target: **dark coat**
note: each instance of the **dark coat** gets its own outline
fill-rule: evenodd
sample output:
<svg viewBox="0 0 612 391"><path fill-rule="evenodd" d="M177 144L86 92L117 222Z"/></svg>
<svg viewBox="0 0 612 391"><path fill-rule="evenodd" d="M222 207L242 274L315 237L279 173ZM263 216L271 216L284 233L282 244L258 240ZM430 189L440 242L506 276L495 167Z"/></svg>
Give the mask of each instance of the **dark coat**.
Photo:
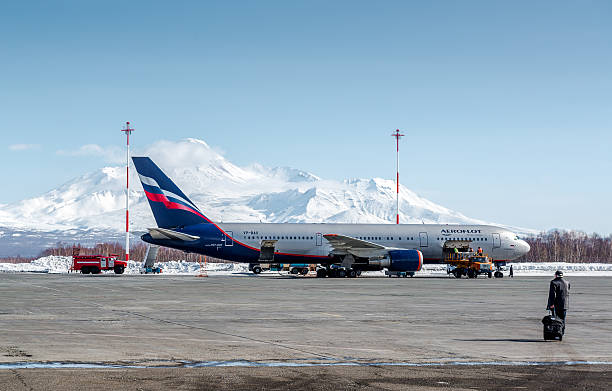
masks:
<svg viewBox="0 0 612 391"><path fill-rule="evenodd" d="M565 310L569 309L569 299L570 283L561 278L562 277L558 277L550 282L550 285L547 309L554 305L555 309L563 309Z"/></svg>

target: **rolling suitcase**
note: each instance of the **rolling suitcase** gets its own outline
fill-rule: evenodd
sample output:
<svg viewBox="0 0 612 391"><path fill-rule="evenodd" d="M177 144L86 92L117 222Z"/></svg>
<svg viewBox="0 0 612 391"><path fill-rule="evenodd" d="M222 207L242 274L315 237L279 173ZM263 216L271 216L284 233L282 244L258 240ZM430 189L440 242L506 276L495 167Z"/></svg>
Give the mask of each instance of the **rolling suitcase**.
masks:
<svg viewBox="0 0 612 391"><path fill-rule="evenodd" d="M551 314L546 316L542 319L543 327L543 332L544 340L553 340L557 339L561 342L564 334L565 325L563 320L555 316L555 311L551 309Z"/></svg>

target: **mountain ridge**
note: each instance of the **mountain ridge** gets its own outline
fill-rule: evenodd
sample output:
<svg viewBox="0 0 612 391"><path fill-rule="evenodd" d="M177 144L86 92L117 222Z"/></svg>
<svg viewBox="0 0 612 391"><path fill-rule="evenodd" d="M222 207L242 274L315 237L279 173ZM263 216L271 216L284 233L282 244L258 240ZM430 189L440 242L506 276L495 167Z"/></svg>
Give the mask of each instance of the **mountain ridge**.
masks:
<svg viewBox="0 0 612 391"><path fill-rule="evenodd" d="M216 221L294 223L395 223L395 181L380 178L333 180L320 178L309 172L289 167L269 168L257 163L242 168L232 163L201 140L192 138L178 141L159 140L143 150L143 155L150 156L153 160L209 218ZM62 231L96 232L121 233L125 228L125 166L106 166L73 179L39 196L0 206L0 227L5 231L14 230L44 232L55 232L56 239ZM490 224L484 221L466 216L425 199L400 184L400 223L472 224ZM136 232L156 225L133 166L130 171L131 182L130 195L130 228Z"/></svg>

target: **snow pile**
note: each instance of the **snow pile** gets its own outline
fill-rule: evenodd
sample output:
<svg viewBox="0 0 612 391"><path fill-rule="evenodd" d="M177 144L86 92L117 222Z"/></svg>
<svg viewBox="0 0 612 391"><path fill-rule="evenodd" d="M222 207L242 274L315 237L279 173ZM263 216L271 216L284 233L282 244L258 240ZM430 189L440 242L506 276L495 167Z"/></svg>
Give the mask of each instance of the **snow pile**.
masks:
<svg viewBox="0 0 612 391"><path fill-rule="evenodd" d="M15 273L20 272L55 273L68 273L72 265L72 257L58 256L48 256L34 260L29 263L19 263L15 264L9 263L0 263L0 272L11 272ZM200 273L200 264L193 262L172 261L158 264L162 269L164 274L179 274L194 275ZM248 264L220 263L207 263L206 272L212 275L219 275L241 273L248 273ZM129 261L124 273L127 274L140 274L142 263L134 261ZM105 271L105 273L113 273L113 271Z"/></svg>
<svg viewBox="0 0 612 391"><path fill-rule="evenodd" d="M203 266L201 270L200 264L195 262L169 261L156 264L161 267L163 274L176 274L195 275L200 273L202 269L206 271L207 274L216 275L220 275L240 273L248 273L248 264L226 263L207 263L205 270ZM140 274L142 264L141 262L129 261L125 274Z"/></svg>
<svg viewBox="0 0 612 391"><path fill-rule="evenodd" d="M0 272L27 272L50 273L67 273L72 264L72 257L54 256L48 256L34 260L29 263L18 263L14 264L10 263L0 263Z"/></svg>
<svg viewBox="0 0 612 391"><path fill-rule="evenodd" d="M612 276L612 264L600 263L590 263L543 262L539 263L507 263L504 271L504 275L508 275L510 266L513 266L513 271L515 276L547 276L554 277L555 270L562 270L566 276ZM446 270L446 265L442 264L431 264L425 265L417 275L425 275L438 276L447 275Z"/></svg>
<svg viewBox="0 0 612 391"><path fill-rule="evenodd" d="M612 276L612 264L598 263L564 263L545 262L541 263L509 263L505 271L506 276L511 264L516 276L552 276L556 270L562 270L568 276ZM29 263L20 263L16 264L6 263L0 263L0 272L68 273L72 263L72 257L52 256L46 256L35 260ZM162 274L185 275L196 275L200 273L200 264L195 262L172 261L157 264L163 269ZM208 275L226 275L250 273L247 264L240 263L208 263L206 269ZM417 275L421 276L447 276L445 264L426 264ZM124 274L140 274L142 262L129 261ZM363 276L384 276L384 271L364 272ZM113 273L111 270L105 273ZM280 272L269 272L275 274ZM279 274L286 274L285 271Z"/></svg>
<svg viewBox="0 0 612 391"><path fill-rule="evenodd" d="M562 270L565 275L578 276L589 276L593 275L606 276L612 276L612 264L606 263L582 263L552 262L544 262L540 263L509 263L506 268L509 268L511 264L515 275L520 275L531 276L544 275L553 277L555 270Z"/></svg>

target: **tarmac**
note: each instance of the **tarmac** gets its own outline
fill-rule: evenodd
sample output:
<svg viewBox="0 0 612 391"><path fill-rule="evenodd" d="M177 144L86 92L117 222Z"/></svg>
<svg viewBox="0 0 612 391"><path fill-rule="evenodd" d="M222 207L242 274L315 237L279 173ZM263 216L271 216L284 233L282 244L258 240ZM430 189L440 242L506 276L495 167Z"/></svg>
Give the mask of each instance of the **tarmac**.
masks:
<svg viewBox="0 0 612 391"><path fill-rule="evenodd" d="M171 275L103 275L0 273L0 390L100 389L104 388L137 389L403 389L408 386L412 389L552 389L557 381L564 379L566 389L608 389L612 364L612 279L605 277L566 277L572 282L571 303L563 342L543 342L541 318L545 315L549 278L525 277L510 279L394 278L323 279L272 275L217 276L205 278Z"/></svg>

